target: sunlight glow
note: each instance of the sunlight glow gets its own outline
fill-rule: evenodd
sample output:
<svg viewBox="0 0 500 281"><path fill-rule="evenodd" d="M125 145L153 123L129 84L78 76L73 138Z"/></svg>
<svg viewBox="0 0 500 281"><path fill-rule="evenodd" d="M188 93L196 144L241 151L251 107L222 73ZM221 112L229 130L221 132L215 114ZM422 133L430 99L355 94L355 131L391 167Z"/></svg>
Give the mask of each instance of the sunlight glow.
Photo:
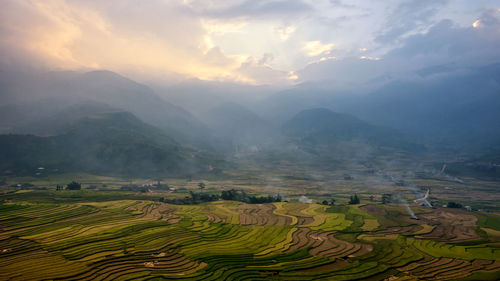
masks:
<svg viewBox="0 0 500 281"><path fill-rule="evenodd" d="M334 45L333 43L324 44L320 41L318 40L314 40L316 41L310 41L305 43L303 50L305 50L308 56L312 57L321 55L327 53L328 55L332 49Z"/></svg>

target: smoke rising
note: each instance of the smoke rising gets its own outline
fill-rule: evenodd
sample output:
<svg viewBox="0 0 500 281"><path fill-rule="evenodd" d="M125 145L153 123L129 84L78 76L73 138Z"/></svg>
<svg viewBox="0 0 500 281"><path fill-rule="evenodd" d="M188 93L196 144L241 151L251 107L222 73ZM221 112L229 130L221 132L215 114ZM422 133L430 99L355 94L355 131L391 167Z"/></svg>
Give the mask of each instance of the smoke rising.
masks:
<svg viewBox="0 0 500 281"><path fill-rule="evenodd" d="M299 202L304 203L310 204L312 203L312 199L310 199L307 197L303 195L304 196L302 196L299 198Z"/></svg>

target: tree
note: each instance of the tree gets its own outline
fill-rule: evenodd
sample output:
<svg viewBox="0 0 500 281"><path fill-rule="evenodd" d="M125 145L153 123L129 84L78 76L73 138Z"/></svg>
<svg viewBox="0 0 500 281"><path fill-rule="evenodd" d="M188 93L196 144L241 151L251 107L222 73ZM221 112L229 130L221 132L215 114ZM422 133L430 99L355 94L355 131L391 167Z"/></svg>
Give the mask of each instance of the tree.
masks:
<svg viewBox="0 0 500 281"><path fill-rule="evenodd" d="M458 203L451 201L453 202L449 202L447 205L448 208L462 208L462 204Z"/></svg>
<svg viewBox="0 0 500 281"><path fill-rule="evenodd" d="M392 198L391 194L383 194L382 197L382 204L386 204L391 202L391 198Z"/></svg>
<svg viewBox="0 0 500 281"><path fill-rule="evenodd" d="M370 195L369 199L372 203L374 200L374 196L372 195Z"/></svg>
<svg viewBox="0 0 500 281"><path fill-rule="evenodd" d="M324 205L328 205L328 201L327 200L323 200L322 203Z"/></svg>
<svg viewBox="0 0 500 281"><path fill-rule="evenodd" d="M236 195L237 191L233 189L226 191L222 191L221 198L224 200L236 200Z"/></svg>
<svg viewBox="0 0 500 281"><path fill-rule="evenodd" d="M277 194L276 198L276 202L281 202L282 200L282 198L280 194Z"/></svg>
<svg viewBox="0 0 500 281"><path fill-rule="evenodd" d="M332 198L330 201L330 205L333 206L335 205L335 202L336 200Z"/></svg>
<svg viewBox="0 0 500 281"><path fill-rule="evenodd" d="M350 200L349 200L348 204L359 204L360 202L360 200L358 196L356 195L358 194L354 194L354 196L350 196Z"/></svg>
<svg viewBox="0 0 500 281"><path fill-rule="evenodd" d="M66 189L69 190L81 190L81 184L74 181L73 181L67 185Z"/></svg>
<svg viewBox="0 0 500 281"><path fill-rule="evenodd" d="M205 183L202 182L201 181L198 185L200 189L201 190L202 190L206 187Z"/></svg>
<svg viewBox="0 0 500 281"><path fill-rule="evenodd" d="M60 184L56 185L56 190L58 191L63 190L63 185L58 185Z"/></svg>

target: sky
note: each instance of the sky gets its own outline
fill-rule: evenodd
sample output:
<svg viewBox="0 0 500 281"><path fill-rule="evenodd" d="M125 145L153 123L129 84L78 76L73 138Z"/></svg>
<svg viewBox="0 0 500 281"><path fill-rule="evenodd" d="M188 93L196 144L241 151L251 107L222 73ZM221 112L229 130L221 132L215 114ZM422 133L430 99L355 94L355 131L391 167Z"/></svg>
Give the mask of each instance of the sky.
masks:
<svg viewBox="0 0 500 281"><path fill-rule="evenodd" d="M3 0L0 12L0 64L5 67L21 66L54 70L82 70L105 69L145 80L179 81L193 79L261 85L292 85L303 82L328 80L348 85L439 65L473 66L500 61L500 1L476 0L408 0L366 1L326 0L105 0Z"/></svg>

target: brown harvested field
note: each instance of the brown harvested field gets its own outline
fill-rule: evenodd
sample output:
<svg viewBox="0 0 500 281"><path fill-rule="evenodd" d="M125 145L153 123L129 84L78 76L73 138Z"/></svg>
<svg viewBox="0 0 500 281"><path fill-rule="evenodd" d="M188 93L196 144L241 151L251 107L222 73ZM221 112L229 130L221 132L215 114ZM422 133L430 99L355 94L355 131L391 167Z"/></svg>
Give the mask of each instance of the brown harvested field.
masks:
<svg viewBox="0 0 500 281"><path fill-rule="evenodd" d="M410 225L408 226L401 226L389 227L376 232L378 234L392 234L397 233L403 235L410 235L423 229L422 228L422 227L418 225Z"/></svg>
<svg viewBox="0 0 500 281"><path fill-rule="evenodd" d="M204 214L206 215L208 220L215 223L223 222L224 223L230 223L231 221L231 217L230 219L231 214L226 212L229 212L229 209L223 208L217 205L207 205L202 208Z"/></svg>
<svg viewBox="0 0 500 281"><path fill-rule="evenodd" d="M335 232L330 231L312 230L308 228L299 228L292 236L293 239L288 250L285 252L292 252L296 250L309 248L309 252L311 255L322 256L330 258L353 257L363 255L369 252L373 249L371 245L356 243L352 243L336 239L334 236Z"/></svg>
<svg viewBox="0 0 500 281"><path fill-rule="evenodd" d="M152 203L148 202L142 202L140 201L135 204L129 206L125 208L125 210L130 211L131 211L136 214L137 214L137 217L142 218L146 218L157 219L161 218L161 216L157 210L161 203L155 202Z"/></svg>
<svg viewBox="0 0 500 281"><path fill-rule="evenodd" d="M240 224L245 225L289 225L292 221L290 217L282 216L274 214L273 212L276 207L272 204L241 204L238 209Z"/></svg>
<svg viewBox="0 0 500 281"><path fill-rule="evenodd" d="M207 217L209 221L216 223L224 222L224 220L218 216L214 214L207 214Z"/></svg>
<svg viewBox="0 0 500 281"><path fill-rule="evenodd" d="M169 205L159 202L154 202L156 203L149 204L143 207L142 209L143 215L139 217L142 217L155 220L162 219L160 220L171 222L169 223L174 223L178 222L181 218L180 216L174 214L178 209L171 205Z"/></svg>
<svg viewBox="0 0 500 281"><path fill-rule="evenodd" d="M350 264L347 260L337 259L335 259L334 262L327 264L311 268L297 270L297 272L310 273L323 272L332 271L339 268L346 266Z"/></svg>
<svg viewBox="0 0 500 281"><path fill-rule="evenodd" d="M313 217L297 216L298 222L297 220L297 225L308 225L314 222L314 218Z"/></svg>
<svg viewBox="0 0 500 281"><path fill-rule="evenodd" d="M494 262L486 260L479 260L468 261L460 259L442 258L427 257L420 261L411 263L404 267L397 269L400 271L411 276L418 278L418 280L454 280L466 277L477 271L491 271L489 272L497 271L500 267L500 262Z"/></svg>
<svg viewBox="0 0 500 281"><path fill-rule="evenodd" d="M480 238L474 229L477 221L477 217L462 210L457 210L447 209L445 210L437 210L434 212L418 215L420 220L416 221L412 221L421 224L426 224L433 227L432 231L418 235L416 238L427 239L446 242L453 241L455 242L460 241L475 240Z"/></svg>
<svg viewBox="0 0 500 281"><path fill-rule="evenodd" d="M295 232L293 233L292 238L293 239L288 250L285 252L292 252L296 250L306 248L315 242L317 240L311 239L308 237L312 231L308 228L300 228Z"/></svg>
<svg viewBox="0 0 500 281"><path fill-rule="evenodd" d="M334 237L334 233L329 232L326 236L326 238L321 245L315 248L310 250L310 254L317 255L333 258L348 257L353 257L360 256L372 251L373 247L369 244L351 243L345 241L339 240Z"/></svg>
<svg viewBox="0 0 500 281"><path fill-rule="evenodd" d="M369 204L360 207L361 210L370 214L377 215L386 215L387 213L387 211L385 209L378 207L374 205Z"/></svg>
<svg viewBox="0 0 500 281"><path fill-rule="evenodd" d="M297 217L297 225L306 225L310 224L314 222L314 220L313 216L307 214L301 211L307 210L305 209L309 208L308 204L296 203L290 203L285 205L286 214Z"/></svg>
<svg viewBox="0 0 500 281"><path fill-rule="evenodd" d="M137 254L109 259L91 264L90 268L87 272L73 276L68 277L60 280L112 280L119 279L120 276L130 274L136 272L158 272L164 275L170 275L188 271L194 269L199 268L200 264L190 260L174 251L166 251L168 252L163 252L159 255L152 255L148 253Z"/></svg>

